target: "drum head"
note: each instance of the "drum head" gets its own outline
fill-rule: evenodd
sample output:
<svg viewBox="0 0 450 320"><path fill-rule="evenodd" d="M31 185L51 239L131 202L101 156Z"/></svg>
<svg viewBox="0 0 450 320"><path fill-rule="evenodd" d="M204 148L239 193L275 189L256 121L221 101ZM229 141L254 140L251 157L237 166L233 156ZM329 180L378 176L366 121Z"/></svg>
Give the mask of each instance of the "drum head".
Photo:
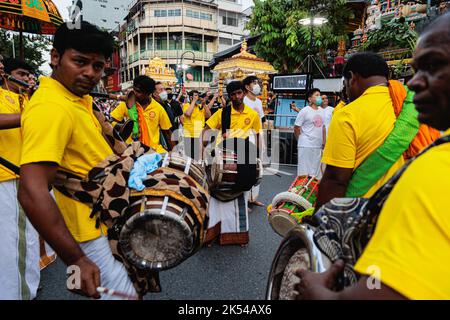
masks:
<svg viewBox="0 0 450 320"><path fill-rule="evenodd" d="M268 218L271 226L274 231L281 236L284 237L294 228L298 225L298 221L293 217L286 212L282 210L272 210Z"/></svg>
<svg viewBox="0 0 450 320"><path fill-rule="evenodd" d="M148 209L141 213L133 215L126 223L121 231L119 241L122 251L128 260L137 267L144 270L164 270L172 268L179 264L189 257L194 252L194 237L191 230L186 222L177 214L170 212L166 212L162 215L160 209Z"/></svg>
<svg viewBox="0 0 450 320"><path fill-rule="evenodd" d="M311 262L313 261L312 253L312 245L305 232L305 228L300 225L289 232L280 245L273 260L269 275L266 293L266 300L288 300L295 299L297 293L295 291L295 285L299 282L299 278L294 273L299 269L307 269L312 271L316 271Z"/></svg>

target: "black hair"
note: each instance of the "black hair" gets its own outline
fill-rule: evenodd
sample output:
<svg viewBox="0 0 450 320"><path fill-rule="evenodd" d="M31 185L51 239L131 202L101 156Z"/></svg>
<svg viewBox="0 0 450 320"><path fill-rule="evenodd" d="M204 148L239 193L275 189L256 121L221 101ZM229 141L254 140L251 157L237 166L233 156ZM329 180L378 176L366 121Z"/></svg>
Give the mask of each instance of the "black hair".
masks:
<svg viewBox="0 0 450 320"><path fill-rule="evenodd" d="M350 72L357 74L364 78L368 78L374 76L382 76L388 79L389 77L389 68L386 62L381 55L371 52L360 52L352 55L348 60L343 69L343 74L346 79L350 79L351 77Z"/></svg>
<svg viewBox="0 0 450 320"><path fill-rule="evenodd" d="M53 46L61 56L62 56L67 49L73 49L83 53L102 53L106 59L111 56L114 49L114 41L112 36L106 31L102 31L96 26L85 21L81 21L80 27L76 28L72 26L69 26L69 22L64 23L59 26L53 38Z"/></svg>
<svg viewBox="0 0 450 320"><path fill-rule="evenodd" d="M244 86L244 88L252 83L252 82L257 81L258 81L258 78L255 76L251 75L251 76L246 77L242 82ZM246 89L245 91L247 91Z"/></svg>
<svg viewBox="0 0 450 320"><path fill-rule="evenodd" d="M22 60L17 59L13 58L5 58L3 61L4 68L4 72L7 74L11 74L12 71L19 69L24 69L32 73L34 72L33 68L28 64Z"/></svg>
<svg viewBox="0 0 450 320"><path fill-rule="evenodd" d="M195 90L193 90L189 92L188 95L191 99L193 97L195 93L200 94L199 91Z"/></svg>
<svg viewBox="0 0 450 320"><path fill-rule="evenodd" d="M133 85L142 91L147 94L150 94L154 92L156 83L155 82L152 78L149 77L144 75L139 75L141 76L136 77L133 82Z"/></svg>
<svg viewBox="0 0 450 320"><path fill-rule="evenodd" d="M321 93L320 89L316 88L313 88L308 92L307 97L309 98L313 97L311 96L313 95L317 92L319 92L321 95Z"/></svg>
<svg viewBox="0 0 450 320"><path fill-rule="evenodd" d="M227 85L226 90L229 97L231 97L232 93L236 91L241 90L244 92L245 92L245 88L242 82L243 81L232 81Z"/></svg>

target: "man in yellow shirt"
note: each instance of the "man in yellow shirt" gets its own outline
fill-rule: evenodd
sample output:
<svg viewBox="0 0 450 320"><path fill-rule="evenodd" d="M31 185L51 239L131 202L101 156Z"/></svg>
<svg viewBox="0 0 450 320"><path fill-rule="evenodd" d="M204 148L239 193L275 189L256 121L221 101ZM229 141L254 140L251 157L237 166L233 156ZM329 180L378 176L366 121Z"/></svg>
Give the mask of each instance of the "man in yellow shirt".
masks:
<svg viewBox="0 0 450 320"><path fill-rule="evenodd" d="M1 219L0 228L0 254L1 258L0 263L0 300L21 299L28 300L36 297L40 279L39 256L39 236L20 206L17 199L18 177L15 173L0 165L0 215ZM27 97L18 86L11 82L6 80L0 89L0 156L14 165L19 167L22 142L20 123L21 113L28 101ZM2 71L21 81L28 82L32 68L21 60L9 58L0 63Z"/></svg>
<svg viewBox="0 0 450 320"><path fill-rule="evenodd" d="M424 31L418 42L412 65L415 70L415 75L408 83L408 87L416 93L414 102L419 113L419 121L432 127L445 132L447 142L434 147L411 163L394 187L387 199L378 218L374 234L356 264L355 269L361 276L357 284L338 292L331 291L336 276L342 271L343 263L339 260L327 273L319 274L301 272L302 283L298 290L305 299L450 299L450 272L448 266L450 262L450 198L448 194L450 186L450 99L450 14L446 14L438 19Z"/></svg>
<svg viewBox="0 0 450 320"><path fill-rule="evenodd" d="M199 92L195 90L189 92L190 103L186 103L183 105L184 119L183 127L184 143L185 154L190 157L197 160L200 159L201 148L199 139L205 124L205 120L211 116L210 108L200 96Z"/></svg>
<svg viewBox="0 0 450 320"><path fill-rule="evenodd" d="M396 118L388 86L389 69L382 57L374 53L365 52L352 55L344 68L345 85L347 89L347 94L351 102L333 115L322 160L327 165L320 184L316 210L324 204L334 198L344 197L353 173L373 152L382 145L395 126ZM403 165L404 161L402 155L381 178L371 188L363 197L369 197Z"/></svg>
<svg viewBox="0 0 450 320"><path fill-rule="evenodd" d="M91 208L55 190L56 203L49 193L47 188L54 181L56 173L60 170L82 178L95 166L114 153L103 137L101 125L93 113L91 92L101 79L107 59L113 52L113 38L106 32L101 31L95 26L83 21L80 28L73 29L66 23L62 24L56 32L50 57L53 71L51 77L41 77L39 88L34 94L22 117L23 145L21 159L21 172L18 198L30 220L41 235L57 253L66 265L73 267L75 280L68 284L68 289L77 290L90 297L100 298L97 288L101 286L114 289L135 296L136 292L124 266L113 257L109 246L105 227L97 228L95 218L90 218Z"/></svg>
<svg viewBox="0 0 450 320"><path fill-rule="evenodd" d="M111 113L112 120L119 122L131 118L135 122L135 126L132 137L127 140L128 144L133 140L140 141L154 149L159 153L164 153L168 151L161 145L160 138L161 130L172 149L173 143L171 139L171 133L170 129L172 126L169 118L163 107L154 99L151 96L155 89L155 82L152 78L142 75L135 78L133 82L133 89L136 99L135 117L132 115L125 102L120 103Z"/></svg>
<svg viewBox="0 0 450 320"><path fill-rule="evenodd" d="M205 242L212 243L216 237L219 237L219 244L225 245L237 244L243 246L247 245L249 241L248 202L249 192L246 192L236 199L228 202L223 202L213 197L210 198L208 212L209 210L209 221L208 230ZM207 122L202 137L205 137L207 131L212 129L221 130L221 138L236 138L247 139L251 135L255 135L256 146L259 146L259 138L262 128L261 120L258 113L243 103L245 92L245 88L241 81L234 81L227 85L226 89L232 103L231 108L229 123L223 123L223 113L226 108L219 109ZM249 159L256 159L257 155L249 155ZM224 134L224 129L228 129Z"/></svg>

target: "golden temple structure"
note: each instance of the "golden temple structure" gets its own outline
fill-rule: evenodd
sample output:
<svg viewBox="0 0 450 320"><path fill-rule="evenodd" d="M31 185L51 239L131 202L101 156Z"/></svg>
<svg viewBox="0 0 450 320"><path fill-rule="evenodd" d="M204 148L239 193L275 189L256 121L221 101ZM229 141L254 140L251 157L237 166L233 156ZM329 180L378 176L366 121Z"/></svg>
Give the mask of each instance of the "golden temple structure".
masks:
<svg viewBox="0 0 450 320"><path fill-rule="evenodd" d="M248 51L247 41L243 40L241 48L241 52L219 63L212 71L218 74L219 80L219 95L223 95L224 84L225 80L241 80L250 75L255 75L262 81L262 91L261 98L265 112L267 108L269 74L278 73L271 64L253 54L249 53Z"/></svg>
<svg viewBox="0 0 450 320"><path fill-rule="evenodd" d="M175 71L172 69L167 67L167 63L159 57L155 57L149 61L149 66L143 69L142 74L150 77L157 82L161 82L166 87L173 87L177 83L177 79L175 75Z"/></svg>

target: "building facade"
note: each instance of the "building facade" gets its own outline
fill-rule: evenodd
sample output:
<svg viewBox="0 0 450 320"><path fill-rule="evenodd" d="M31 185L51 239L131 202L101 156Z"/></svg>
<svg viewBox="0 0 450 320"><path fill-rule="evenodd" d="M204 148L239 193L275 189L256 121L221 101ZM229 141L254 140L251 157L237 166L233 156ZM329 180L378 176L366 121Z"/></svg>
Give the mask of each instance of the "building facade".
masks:
<svg viewBox="0 0 450 320"><path fill-rule="evenodd" d="M124 19L128 13L128 8L132 0L73 0L71 9L72 15L76 5L81 11L83 20L96 25L103 29L110 31L114 30L118 31L119 27L124 23Z"/></svg>
<svg viewBox="0 0 450 320"><path fill-rule="evenodd" d="M245 33L243 29L245 25L242 10L241 0L135 0L130 6L126 22L121 28L119 37L120 44L121 67L120 72L123 91L132 86L133 79L144 71L153 57L158 57L166 61L169 67L175 69L179 82L183 81L187 89L207 89L212 80L212 75L209 64L214 54L229 47L234 43L240 42ZM179 68L183 64L185 68Z"/></svg>

